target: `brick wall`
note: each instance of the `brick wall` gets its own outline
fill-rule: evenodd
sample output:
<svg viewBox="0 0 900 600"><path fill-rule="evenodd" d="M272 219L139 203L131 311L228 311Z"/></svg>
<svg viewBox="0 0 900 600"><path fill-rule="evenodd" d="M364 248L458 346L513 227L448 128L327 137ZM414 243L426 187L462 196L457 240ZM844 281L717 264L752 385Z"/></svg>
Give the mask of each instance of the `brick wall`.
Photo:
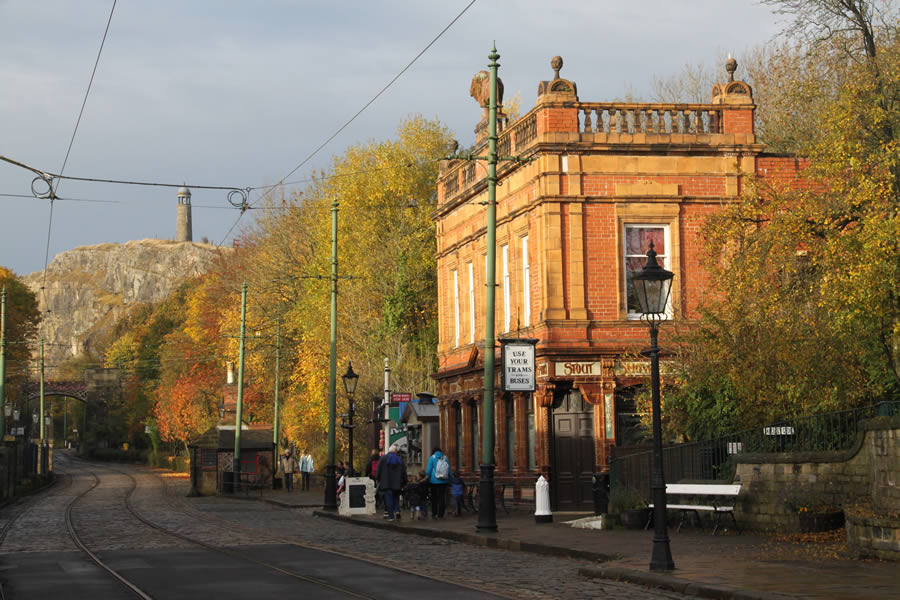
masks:
<svg viewBox="0 0 900 600"><path fill-rule="evenodd" d="M748 108L744 110L727 110L723 111L723 127L722 132L728 134L732 133L737 134L754 134L753 112L753 108Z"/></svg>

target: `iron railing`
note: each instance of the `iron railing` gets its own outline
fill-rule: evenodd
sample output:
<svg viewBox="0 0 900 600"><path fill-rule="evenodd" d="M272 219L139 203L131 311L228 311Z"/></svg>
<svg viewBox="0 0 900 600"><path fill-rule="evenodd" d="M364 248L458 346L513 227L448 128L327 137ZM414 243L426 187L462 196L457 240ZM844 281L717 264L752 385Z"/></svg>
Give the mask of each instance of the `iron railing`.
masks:
<svg viewBox="0 0 900 600"><path fill-rule="evenodd" d="M749 429L709 440L663 447L663 464L667 482L672 483L687 480L730 481L735 470L734 456L749 453L815 452L848 450L856 444L860 434L860 421L878 416L892 416L900 414L900 401L891 401L860 408L819 414L775 423L769 426ZM610 489L623 488L636 490L647 500L650 496L651 450L613 459L610 463Z"/></svg>

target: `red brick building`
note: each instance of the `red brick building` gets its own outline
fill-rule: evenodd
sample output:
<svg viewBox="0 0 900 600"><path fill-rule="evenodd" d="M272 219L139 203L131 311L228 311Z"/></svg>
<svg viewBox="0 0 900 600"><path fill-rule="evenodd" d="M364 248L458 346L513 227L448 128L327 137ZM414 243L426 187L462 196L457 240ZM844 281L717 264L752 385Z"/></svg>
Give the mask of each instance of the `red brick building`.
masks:
<svg viewBox="0 0 900 600"><path fill-rule="evenodd" d="M495 413L495 460L497 481L515 482L517 490L531 488L538 473L550 480L554 510L588 508L592 472L606 471L612 447L632 445L639 425L632 398L636 388L649 381L649 362L637 353L648 344L648 328L638 321L637 305L626 284L629 271L641 269L651 240L665 267L675 273L671 302L672 319L692 319L709 281L700 267L700 229L707 216L738 197L747 174L783 179L797 176L797 159L767 155L754 134L754 106L750 85L733 79L735 62L726 66L729 82L714 86L709 104L647 104L580 101L575 83L559 77L560 61L554 60L555 79L539 83L535 108L501 130L498 143L499 156L531 155L533 162L502 162L498 165L496 337L537 337L538 390L534 393L503 393L498 374ZM478 479L483 378L487 183L484 162L451 160L441 164L436 214L439 291L439 369L436 373L443 449L465 478ZM485 154L485 121L475 127L481 154ZM663 325L659 336L663 345L670 325Z"/></svg>

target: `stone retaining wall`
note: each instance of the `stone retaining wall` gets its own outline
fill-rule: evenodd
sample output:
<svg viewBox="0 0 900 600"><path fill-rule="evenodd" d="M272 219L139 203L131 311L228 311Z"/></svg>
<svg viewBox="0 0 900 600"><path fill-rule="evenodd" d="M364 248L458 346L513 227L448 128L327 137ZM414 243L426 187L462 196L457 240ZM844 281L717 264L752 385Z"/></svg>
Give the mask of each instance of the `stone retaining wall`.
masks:
<svg viewBox="0 0 900 600"><path fill-rule="evenodd" d="M802 487L822 496L834 506L844 506L860 501L869 501L873 509L882 514L900 514L900 418L879 417L862 423L864 433L854 448L847 451L833 452L749 454L736 457L736 467L734 482L744 484L736 508L736 517L742 525L752 529L767 530L797 531L799 527L797 516L784 505L785 498L791 491Z"/></svg>

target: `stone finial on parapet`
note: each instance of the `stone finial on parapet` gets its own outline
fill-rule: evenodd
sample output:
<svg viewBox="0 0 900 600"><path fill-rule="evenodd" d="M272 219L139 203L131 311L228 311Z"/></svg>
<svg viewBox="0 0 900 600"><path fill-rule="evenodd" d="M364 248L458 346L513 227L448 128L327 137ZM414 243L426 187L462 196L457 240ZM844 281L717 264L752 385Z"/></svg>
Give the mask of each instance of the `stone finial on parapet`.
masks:
<svg viewBox="0 0 900 600"><path fill-rule="evenodd" d="M554 78L550 81L543 81L539 82L538 95L552 94L559 97L560 100L569 99L573 99L577 101L577 87L575 83L569 80L560 77L560 71L564 64L561 56L554 56L551 60L551 67L554 72Z"/></svg>
<svg viewBox="0 0 900 600"><path fill-rule="evenodd" d="M711 102L714 104L753 104L752 93L751 87L746 82L734 79L734 74L738 66L737 62L730 54L725 64L725 69L728 75L728 81L723 84L714 84L711 93Z"/></svg>
<svg viewBox="0 0 900 600"><path fill-rule="evenodd" d="M721 122L719 126L720 133L727 134L735 134L736 143L755 143L754 122L754 113L755 107L753 99L751 86L743 81L735 80L734 74L739 64L730 54L724 66L728 76L728 82L713 85L711 95L711 103L717 105L729 105L729 109L721 111Z"/></svg>
<svg viewBox="0 0 900 600"><path fill-rule="evenodd" d="M734 82L734 73L737 67L737 61L729 54L728 58L725 64L725 69L728 74L729 78L729 82Z"/></svg>

